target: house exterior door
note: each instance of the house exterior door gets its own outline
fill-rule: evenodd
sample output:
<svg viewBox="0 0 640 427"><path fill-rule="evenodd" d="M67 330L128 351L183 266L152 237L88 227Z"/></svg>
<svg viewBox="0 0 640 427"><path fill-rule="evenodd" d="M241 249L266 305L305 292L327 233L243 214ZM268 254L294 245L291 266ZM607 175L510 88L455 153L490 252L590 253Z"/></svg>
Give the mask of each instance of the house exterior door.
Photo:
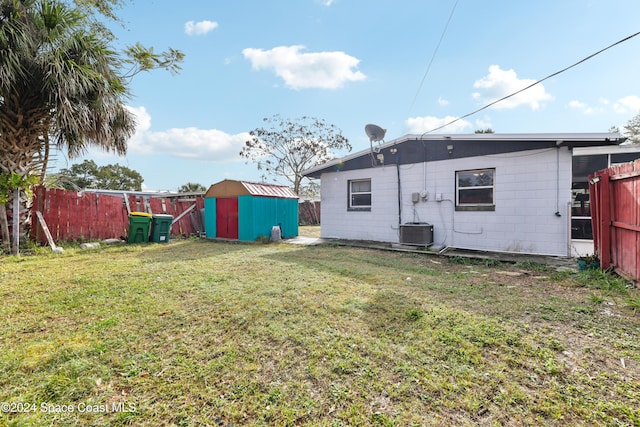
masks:
<svg viewBox="0 0 640 427"><path fill-rule="evenodd" d="M216 201L216 237L234 239L238 239L238 198L218 198Z"/></svg>

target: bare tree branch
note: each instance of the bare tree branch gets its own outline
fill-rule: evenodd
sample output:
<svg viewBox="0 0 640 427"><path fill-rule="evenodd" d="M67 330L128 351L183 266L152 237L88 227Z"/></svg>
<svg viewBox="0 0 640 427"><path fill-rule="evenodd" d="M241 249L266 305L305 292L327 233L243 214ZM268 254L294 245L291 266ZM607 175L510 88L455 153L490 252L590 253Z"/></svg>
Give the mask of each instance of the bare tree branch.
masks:
<svg viewBox="0 0 640 427"><path fill-rule="evenodd" d="M314 118L305 116L295 119L285 119L277 115L263 119L267 126L254 129L250 134L252 138L246 142L239 156L256 163L259 170L265 170L266 174L284 177L293 184L294 191L298 193L303 179L302 172L307 169L330 160L334 157L333 151L344 150L351 151L351 146L347 139L335 125L326 123L323 119Z"/></svg>

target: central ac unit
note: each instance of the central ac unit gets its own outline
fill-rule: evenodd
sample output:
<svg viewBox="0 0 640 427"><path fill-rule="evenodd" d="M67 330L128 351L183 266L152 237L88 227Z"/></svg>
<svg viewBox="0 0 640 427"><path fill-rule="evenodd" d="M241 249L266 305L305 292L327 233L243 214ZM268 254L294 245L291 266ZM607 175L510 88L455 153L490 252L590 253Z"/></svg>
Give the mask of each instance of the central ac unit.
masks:
<svg viewBox="0 0 640 427"><path fill-rule="evenodd" d="M400 243L402 244L420 246L429 246L433 244L433 225L426 223L411 222L413 223L400 224Z"/></svg>

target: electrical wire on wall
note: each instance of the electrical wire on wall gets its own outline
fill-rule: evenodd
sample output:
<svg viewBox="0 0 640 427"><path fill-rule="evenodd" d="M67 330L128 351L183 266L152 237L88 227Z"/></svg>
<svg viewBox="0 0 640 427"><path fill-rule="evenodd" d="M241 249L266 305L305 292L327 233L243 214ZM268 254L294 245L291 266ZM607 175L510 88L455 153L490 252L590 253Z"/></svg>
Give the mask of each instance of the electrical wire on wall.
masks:
<svg viewBox="0 0 640 427"><path fill-rule="evenodd" d="M509 153L495 154L490 154L484 155L482 157L503 159L518 158L534 156L550 152L556 149L555 147L553 148L543 149L531 150L523 152L524 154Z"/></svg>
<svg viewBox="0 0 640 427"><path fill-rule="evenodd" d="M370 154L371 164L373 168L375 168L379 165L377 165L377 160L374 155L374 152L373 143L370 139Z"/></svg>
<svg viewBox="0 0 640 427"><path fill-rule="evenodd" d="M423 140L422 142L424 158L423 167L423 176L424 182L423 191L427 192L427 160L428 162L427 155L427 149L426 142Z"/></svg>
<svg viewBox="0 0 640 427"><path fill-rule="evenodd" d="M455 222L455 204L453 200L449 199L443 199L438 202L440 206L439 211L440 219L442 224L444 224L444 218L442 204L446 202L450 203L451 207L451 229L453 233L463 234L472 235L479 235L484 233L483 227L481 226L479 231L461 231L456 229ZM445 244L448 238L447 231L448 227L443 227L445 231L445 234L443 239L438 246L442 246L442 248L438 253L442 253L449 249L452 246L453 242L448 245ZM452 235L452 241L453 239L453 234Z"/></svg>
<svg viewBox="0 0 640 427"><path fill-rule="evenodd" d="M398 201L398 225L402 224L402 202L401 181L400 168L399 153L396 160L397 181ZM398 231L399 233L399 229L398 227Z"/></svg>
<svg viewBox="0 0 640 427"><path fill-rule="evenodd" d="M560 212L560 186L559 182L560 178L560 148L558 145L556 153L556 210L555 214L558 218L562 216Z"/></svg>
<svg viewBox="0 0 640 427"><path fill-rule="evenodd" d="M390 165L395 165L396 170L397 184L397 189L398 211L398 224L397 231L399 235L400 231L400 226L402 218L402 187L401 183L400 156L400 151L394 148L390 149L390 153L395 155L395 163L390 163ZM396 229L392 224L391 228Z"/></svg>
<svg viewBox="0 0 640 427"><path fill-rule="evenodd" d="M442 206L442 204L441 203L438 210L441 222L443 225L444 233L444 237L441 243L439 245L444 249L441 249L439 253L443 252L450 247L453 242L452 241L450 245L446 245L446 243L448 236L448 227L444 226L445 224ZM453 212L452 215L452 224L451 228L453 229Z"/></svg>

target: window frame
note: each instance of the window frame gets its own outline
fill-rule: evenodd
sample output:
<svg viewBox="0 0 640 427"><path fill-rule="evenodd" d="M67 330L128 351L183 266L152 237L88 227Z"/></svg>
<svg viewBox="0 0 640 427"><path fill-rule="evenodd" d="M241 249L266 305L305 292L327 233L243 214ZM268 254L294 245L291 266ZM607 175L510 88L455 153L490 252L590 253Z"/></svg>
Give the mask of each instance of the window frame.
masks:
<svg viewBox="0 0 640 427"><path fill-rule="evenodd" d="M360 178L356 179L348 180L347 191L347 211L371 211L372 195L372 182L371 178ZM352 196L355 195L369 195L369 205L365 205L353 204L353 200ZM360 182L369 182L369 191L363 191L353 192L353 184Z"/></svg>
<svg viewBox="0 0 640 427"><path fill-rule="evenodd" d="M496 175L496 168L482 168L480 169L460 170L455 172L455 211L495 211L495 197ZM478 185L466 187L460 187L460 181L459 180L460 174L479 173L486 173L491 171L492 177L492 184L490 185L478 186ZM491 203L460 203L460 191L477 190L480 189L491 189Z"/></svg>
<svg viewBox="0 0 640 427"><path fill-rule="evenodd" d="M580 194L584 194L589 195L588 175L598 170L608 168L614 165L640 159L640 152L629 151L631 152L621 151L623 152L596 153L594 154L581 154L572 156L572 182L571 205L571 240L583 242L588 242L593 241L593 232L591 224L592 216L590 201L588 198L581 200L576 197Z"/></svg>

